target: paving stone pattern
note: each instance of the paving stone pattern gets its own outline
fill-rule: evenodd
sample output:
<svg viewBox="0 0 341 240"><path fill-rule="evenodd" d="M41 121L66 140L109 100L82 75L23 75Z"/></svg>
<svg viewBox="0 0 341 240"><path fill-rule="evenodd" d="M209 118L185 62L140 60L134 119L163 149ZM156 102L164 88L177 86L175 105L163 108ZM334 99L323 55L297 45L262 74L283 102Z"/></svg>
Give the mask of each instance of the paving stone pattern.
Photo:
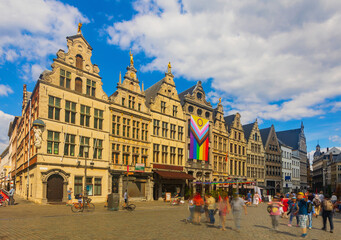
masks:
<svg viewBox="0 0 341 240"><path fill-rule="evenodd" d="M241 232L239 233L234 230L234 222L231 214L227 216L227 231L222 231L216 227L219 225L218 215L216 215L216 226L212 227L203 223L199 226L190 224L186 224L183 220L188 216L188 210L187 206L174 206L161 202L146 202L136 203L137 207L134 212L120 211L107 211L102 204L96 204L96 210L92 213L72 213L70 207L59 205L38 205L21 200L20 199L18 205L5 207L7 208L0 207L0 240L15 239L73 239L137 239L141 240L145 239L156 240L170 239L174 240L185 239L246 239L250 240L255 239L274 239L278 240L283 239L299 239L300 233L300 229L296 227L287 227L287 219L280 219L279 233L270 232L271 224L271 220L266 211L266 205L263 204L258 207L248 207L248 216L243 215ZM308 231L308 237L305 239L340 239L341 233L341 214L337 213L334 219L335 229L334 234L320 230L322 227L322 218L313 218L313 229Z"/></svg>

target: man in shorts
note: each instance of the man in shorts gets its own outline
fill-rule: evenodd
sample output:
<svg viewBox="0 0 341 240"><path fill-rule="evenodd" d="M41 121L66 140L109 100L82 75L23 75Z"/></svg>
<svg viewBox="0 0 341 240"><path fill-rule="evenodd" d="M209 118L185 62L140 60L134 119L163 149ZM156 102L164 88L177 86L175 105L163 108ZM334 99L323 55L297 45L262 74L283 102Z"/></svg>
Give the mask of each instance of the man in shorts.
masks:
<svg viewBox="0 0 341 240"><path fill-rule="evenodd" d="M308 199L307 192L305 197L304 198L304 194L301 192L300 191L297 195L297 199L298 201L296 214L298 214L299 221L299 225L302 230L302 234L301 237L304 238L307 236L307 229L308 211L308 202L307 204Z"/></svg>

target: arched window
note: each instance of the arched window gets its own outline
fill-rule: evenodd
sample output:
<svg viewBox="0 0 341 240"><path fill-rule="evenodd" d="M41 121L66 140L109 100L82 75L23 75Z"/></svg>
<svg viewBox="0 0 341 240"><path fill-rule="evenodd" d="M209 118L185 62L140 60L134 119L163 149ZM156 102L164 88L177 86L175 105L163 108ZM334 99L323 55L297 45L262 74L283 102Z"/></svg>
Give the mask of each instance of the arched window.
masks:
<svg viewBox="0 0 341 240"><path fill-rule="evenodd" d="M83 59L81 55L77 55L76 58L76 68L83 69Z"/></svg>
<svg viewBox="0 0 341 240"><path fill-rule="evenodd" d="M80 78L76 78L75 81L75 91L81 93L82 93L82 80Z"/></svg>

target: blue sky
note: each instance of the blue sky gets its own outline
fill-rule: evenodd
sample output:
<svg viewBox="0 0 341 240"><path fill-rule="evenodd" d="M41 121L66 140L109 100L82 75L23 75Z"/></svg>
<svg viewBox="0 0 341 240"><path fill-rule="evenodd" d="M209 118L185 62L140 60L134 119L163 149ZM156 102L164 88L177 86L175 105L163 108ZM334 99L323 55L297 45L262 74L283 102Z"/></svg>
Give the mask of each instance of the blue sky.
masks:
<svg viewBox="0 0 341 240"><path fill-rule="evenodd" d="M98 1L94 2L89 0L78 1L74 0L63 1L51 0L12 0L0 2L0 151L6 146L8 124L14 115L21 115L22 85L27 83L29 91L33 89L39 74L45 69L49 69L56 52L60 49L66 50L66 41L65 37L76 33L78 21L83 22L82 33L93 48L92 62L98 64L105 92L109 95L114 93L120 70L123 74L129 61L129 49L132 49L139 79L144 82L146 88L162 78L166 69L168 61L172 62L172 68L179 93L193 85L198 80L202 80L209 101L215 106L220 96L222 97L225 115L239 111L245 124L258 118L261 128L274 124L277 131L301 127L299 122L304 121L308 150L312 151L319 140L321 147L341 146L341 51L339 45L341 41L341 3L337 0L324 1L320 0L278 1L253 0L237 1L174 0Z"/></svg>

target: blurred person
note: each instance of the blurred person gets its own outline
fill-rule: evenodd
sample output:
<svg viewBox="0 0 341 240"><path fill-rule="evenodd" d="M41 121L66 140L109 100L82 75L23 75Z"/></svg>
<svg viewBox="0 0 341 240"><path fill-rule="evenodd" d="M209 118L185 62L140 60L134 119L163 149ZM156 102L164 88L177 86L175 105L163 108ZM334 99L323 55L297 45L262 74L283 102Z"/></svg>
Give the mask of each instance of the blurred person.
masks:
<svg viewBox="0 0 341 240"><path fill-rule="evenodd" d="M194 217L194 213L195 207L193 199L193 195L191 195L188 200L188 206L190 214L190 216L186 219L186 223L189 222L193 222Z"/></svg>
<svg viewBox="0 0 341 240"><path fill-rule="evenodd" d="M292 221L294 217L296 217L297 227L299 223L299 221L298 216L295 214L297 210L297 204L296 197L292 197L290 201L288 201L288 205L289 211L288 210L287 215L290 215L289 219L289 223L288 226L291 227L292 225Z"/></svg>
<svg viewBox="0 0 341 240"><path fill-rule="evenodd" d="M331 200L329 195L326 194L323 200L321 205L322 207L323 227L322 230L326 231L326 227L327 219L328 219L330 226L330 233L333 233L334 226L333 222L334 206L334 205Z"/></svg>
<svg viewBox="0 0 341 240"><path fill-rule="evenodd" d="M199 225L201 224L201 214L203 209L204 201L201 196L199 192L196 192L196 193L193 199L193 204L195 205L194 212L194 218L193 223Z"/></svg>
<svg viewBox="0 0 341 240"><path fill-rule="evenodd" d="M71 206L72 204L72 195L73 191L72 193L72 188L69 188L68 192L67 190L68 200L66 205L68 206Z"/></svg>
<svg viewBox="0 0 341 240"><path fill-rule="evenodd" d="M309 194L308 199L308 204L311 204L311 209L310 213L308 210L308 229L310 229L311 231L312 227L312 216L316 216L315 208L313 202L314 196L311 194ZM309 211L309 208L308 209Z"/></svg>
<svg viewBox="0 0 341 240"><path fill-rule="evenodd" d="M254 198L256 207L258 207L259 202L260 198L259 194L257 192L254 194Z"/></svg>
<svg viewBox="0 0 341 240"><path fill-rule="evenodd" d="M220 219L221 229L221 230L225 231L226 229L225 223L226 221L226 215L229 214L231 207L229 202L229 198L227 194L225 193L223 193L221 197L219 196L218 206Z"/></svg>
<svg viewBox="0 0 341 240"><path fill-rule="evenodd" d="M278 230L278 226L279 224L278 219L281 214L281 212L280 208L284 206L283 205L280 201L280 198L278 196L274 196L273 201L269 203L268 202L269 207L268 211L269 211L271 218L272 222L272 226L273 230L277 231Z"/></svg>
<svg viewBox="0 0 341 240"><path fill-rule="evenodd" d="M297 195L298 204L297 205L298 211L297 209L296 214L298 214L299 221L299 225L302 230L302 233L301 237L304 238L307 236L307 229L308 211L308 202L307 204L308 198L304 193L300 192Z"/></svg>
<svg viewBox="0 0 341 240"><path fill-rule="evenodd" d="M285 196L284 195L281 201L282 205L283 205L282 209L283 211L281 217L288 218L287 216L289 215L285 214L288 212L288 203L289 199Z"/></svg>
<svg viewBox="0 0 341 240"><path fill-rule="evenodd" d="M324 199L323 191L320 191L319 198L322 203Z"/></svg>
<svg viewBox="0 0 341 240"><path fill-rule="evenodd" d="M321 207L321 201L318 194L315 194L315 196L313 200L314 207L315 211L315 214L316 218L319 216Z"/></svg>
<svg viewBox="0 0 341 240"><path fill-rule="evenodd" d="M334 205L337 201L337 197L334 191L330 200L332 201L332 202Z"/></svg>
<svg viewBox="0 0 341 240"><path fill-rule="evenodd" d="M208 211L210 221L209 222L210 224L214 224L215 223L215 219L214 215L216 207L216 201L214 197L209 193L207 195L206 203Z"/></svg>
<svg viewBox="0 0 341 240"><path fill-rule="evenodd" d="M245 215L247 215L247 209L245 203L243 199L239 197L239 193L238 195L237 193L233 195L233 198L231 202L231 207L234 218L236 230L238 232L240 232L240 225L242 208L244 208Z"/></svg>

